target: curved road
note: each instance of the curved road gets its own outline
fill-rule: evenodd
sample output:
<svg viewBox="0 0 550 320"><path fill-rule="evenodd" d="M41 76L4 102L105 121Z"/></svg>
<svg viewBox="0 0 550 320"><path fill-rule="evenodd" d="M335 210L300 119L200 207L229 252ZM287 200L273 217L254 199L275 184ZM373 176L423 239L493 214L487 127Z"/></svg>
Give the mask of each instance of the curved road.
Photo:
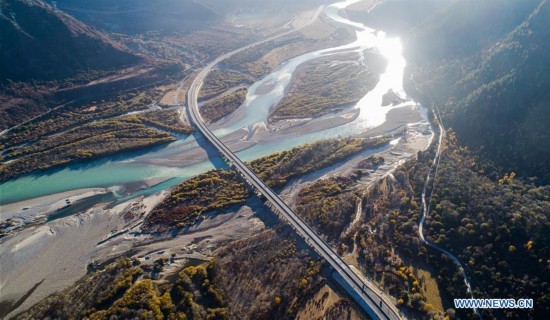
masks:
<svg viewBox="0 0 550 320"><path fill-rule="evenodd" d="M189 89L187 97L191 120L204 137L214 145L239 172L253 188L263 195L272 205L291 225L301 237L333 267L336 277L351 297L374 319L402 319L402 315L388 296L367 280L363 280L343 259L296 214L279 197L272 189L268 186L242 161L210 131L201 117L197 101L200 90L206 77L215 65L233 55L252 47L291 33L313 23L319 16L324 6L321 6L307 24L298 29L294 29L268 38L224 54L207 65L195 78ZM179 96L180 85L176 96Z"/></svg>
<svg viewBox="0 0 550 320"><path fill-rule="evenodd" d="M446 249L438 246L427 239L425 237L423 229L425 221L429 214L430 207L427 199L427 194L432 172L434 172L434 184L430 193L430 202L431 200L431 195L435 186L435 181L437 174L441 157L441 152L442 142L445 135L445 131L440 114L439 108L432 103L432 107L433 113L438 124L440 134L439 135L437 149L432 164L429 168L424 185L421 196L423 210L422 217L419 223L419 228L418 230L421 241L426 245L442 253L447 256L457 265L458 269L462 276L467 289L467 292L473 300L474 297L472 293L470 281L462 264L458 258ZM473 308L473 312L478 315L481 320L482 316L477 308Z"/></svg>

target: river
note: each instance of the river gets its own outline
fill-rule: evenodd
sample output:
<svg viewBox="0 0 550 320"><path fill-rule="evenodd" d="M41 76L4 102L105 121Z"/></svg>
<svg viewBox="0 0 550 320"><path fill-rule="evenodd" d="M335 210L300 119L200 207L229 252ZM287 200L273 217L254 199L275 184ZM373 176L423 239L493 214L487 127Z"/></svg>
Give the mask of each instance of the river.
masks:
<svg viewBox="0 0 550 320"><path fill-rule="evenodd" d="M391 117L388 112L400 108L411 107L416 114L424 116L423 123L427 123L423 109L408 97L403 88L403 71L406 63L402 56L401 44L398 38L389 38L383 33L346 19L343 9L359 0L349 0L326 6L322 13L336 24L345 26L356 34L355 40L343 46L319 50L301 55L282 63L269 74L251 86L245 103L241 106L237 117L215 130L218 136L231 136L238 132L266 123L270 108L282 98L297 68L311 60L325 56L355 52L359 61L363 61L362 52L371 48L381 53L388 61L387 66L375 88L369 92L353 107L359 115L343 124L331 128L315 127L305 133L281 135L277 132L267 132L276 139L258 140L255 145L236 154L247 161L275 152L326 138L350 136L378 130L386 124ZM69 208L57 212L44 224L23 228L12 236L6 237L0 249L0 269L5 270L0 277L0 287L7 301L13 297L16 301L27 292L32 293L14 313L27 308L52 293L65 288L84 275L84 265L92 259L101 261L136 247L158 236L138 235L127 232L130 228L119 213L129 204L125 203L112 211L96 209L77 215ZM206 161L182 164L196 155L191 151L200 149L204 144L199 135L192 135L167 145L134 152L130 152L22 177L0 185L0 205L30 199L33 204L40 201L36 197L72 190L81 194L83 188L105 187L112 191L110 195L98 194L86 201L74 203L70 206L84 212L83 207L93 205L93 201L102 201L115 199L119 202L141 195L149 195L171 187L189 178L214 168L226 167L221 157L212 156ZM213 239L219 235L224 243L236 235L239 239L259 226L248 216L236 213L234 222L221 219L220 225L230 229L235 228L235 235L216 229L207 235ZM154 178L165 178L169 179L149 189L135 190L126 195L124 185ZM181 255L180 248L195 244L194 236L183 235L166 241L161 248L178 248L174 251ZM382 107L382 97L390 88L406 102L400 105L391 107ZM370 150L358 155L356 161L372 152L393 150L399 139L395 139L394 143L378 150ZM150 210L162 196L156 195L144 200ZM122 235L108 244L103 242L114 233ZM425 143L411 148L410 155L414 155L416 149L425 148ZM410 132L413 137L415 127L411 122Z"/></svg>
<svg viewBox="0 0 550 320"><path fill-rule="evenodd" d="M253 146L237 153L243 160L248 161L279 151L327 138L349 136L363 133L384 124L388 112L393 109L413 105L419 113L426 114L403 90L403 73L406 62L402 55L402 47L399 38L386 37L384 33L345 18L343 14L345 8L361 0L349 0L328 5L322 13L337 24L343 25L354 30L356 35L355 41L345 45L316 51L304 54L286 61L276 68L269 74L252 85L243 106L244 116L216 130L215 134L221 137L228 135L242 128L251 128L263 122L266 123L270 108L283 97L295 71L300 65L320 57L345 53L355 52L361 62L364 50L375 49L387 59L387 66L375 88L367 94L353 107L359 110L359 115L355 120L339 126L284 138L284 143L276 139L260 142ZM24 176L0 185L0 205L60 192L84 188L99 187L107 187L116 190L124 184L141 181L151 178L170 178L169 180L150 189L137 191L129 194L114 194L119 198L126 199L140 195L148 195L170 187L198 174L223 166L222 160L216 157L186 166L162 164L154 160L174 157L199 146L193 135L164 146L137 152L131 152L84 163L74 164L61 168ZM382 106L382 96L391 89L406 102L396 106ZM257 90L268 86L271 90Z"/></svg>

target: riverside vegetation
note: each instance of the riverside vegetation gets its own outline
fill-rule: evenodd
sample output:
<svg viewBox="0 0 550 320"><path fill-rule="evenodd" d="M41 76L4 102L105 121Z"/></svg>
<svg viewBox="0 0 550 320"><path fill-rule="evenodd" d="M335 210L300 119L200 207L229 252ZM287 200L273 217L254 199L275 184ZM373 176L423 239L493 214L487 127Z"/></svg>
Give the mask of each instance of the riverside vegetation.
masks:
<svg viewBox="0 0 550 320"><path fill-rule="evenodd" d="M191 134L193 129L189 126L182 123L180 119L180 114L178 110L172 109L167 110L156 110L138 114L134 116L128 116L124 118L134 119L147 125L159 129L171 132L185 134Z"/></svg>
<svg viewBox="0 0 550 320"><path fill-rule="evenodd" d="M365 67L358 71L360 63L356 57L352 60L348 58L340 60L331 57L316 61L307 65L300 70L298 75L292 82L288 92L274 108L270 116L270 121L274 121L289 118L305 118L321 116L332 112L336 112L358 101L369 91L373 89L378 81L378 75Z"/></svg>
<svg viewBox="0 0 550 320"><path fill-rule="evenodd" d="M212 100L206 102L200 106L200 111L201 115L206 122L212 122L216 121L233 112L246 100L246 96L248 91L246 88L238 88L234 91L226 94Z"/></svg>
<svg viewBox="0 0 550 320"><path fill-rule="evenodd" d="M75 106L68 104L45 114L14 129L5 134L0 137L0 148L3 150L25 143L34 142L45 136L62 132L80 125L93 122L99 119L105 119L123 115L129 112L146 110L161 95L161 91L154 89L150 89L138 93L136 92L121 93L109 99L97 101L93 101L85 104Z"/></svg>
<svg viewBox="0 0 550 320"><path fill-rule="evenodd" d="M72 107L62 108L30 122L9 132L0 138L4 152L0 159L2 162L1 167L0 181L15 178L21 175L38 170L42 170L79 161L92 159L120 152L143 148L170 142L175 140L171 133L179 133L188 134L192 131L190 127L181 123L177 110L155 110L133 115L115 117L131 110L142 110L154 101L147 95L158 96L163 92L157 89L151 89L138 94L134 93L122 94L117 101L102 102L81 108L77 114ZM105 120L96 121L98 116L106 117Z"/></svg>
<svg viewBox="0 0 550 320"><path fill-rule="evenodd" d="M207 212L238 204L243 204L246 199L250 197L251 193L235 170L214 170L188 180L172 189L170 196L160 203L146 219L142 228L146 231L159 231L182 227L193 224L201 214ZM281 188L291 179L341 161L368 148L376 148L388 142L389 138L372 138L368 139L352 138L325 140L270 155L253 161L248 164L255 173L272 188Z"/></svg>
<svg viewBox="0 0 550 320"><path fill-rule="evenodd" d="M166 143L176 139L167 133L146 127L139 119L131 118L129 119L112 119L89 124L71 130L61 135L51 136L27 147L22 147L6 156L0 166L0 181L14 178L23 174L39 170L43 170L75 162L104 156L120 152Z"/></svg>
<svg viewBox="0 0 550 320"><path fill-rule="evenodd" d="M219 95L230 89L235 87L249 85L253 83L254 79L250 76L231 70L212 70L208 75L205 80L200 92L199 98L203 100L210 99Z"/></svg>
<svg viewBox="0 0 550 320"><path fill-rule="evenodd" d="M333 45L346 39L348 33L342 29L334 29L323 22L317 22L327 28L328 33L321 36L315 36L308 33L288 35L261 45L255 46L233 56L220 63L220 69L211 71L205 80L199 98L206 101L201 107L201 113L207 122L214 122L235 111L245 100L247 91L245 87L264 76L277 65L285 60L309 51L315 48L320 48L324 45Z"/></svg>

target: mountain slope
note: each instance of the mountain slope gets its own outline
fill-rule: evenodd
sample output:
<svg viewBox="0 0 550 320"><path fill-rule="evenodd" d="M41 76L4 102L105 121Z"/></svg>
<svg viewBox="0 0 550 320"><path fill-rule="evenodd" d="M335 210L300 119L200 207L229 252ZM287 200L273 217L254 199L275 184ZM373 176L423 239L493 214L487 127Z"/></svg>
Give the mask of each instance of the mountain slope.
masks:
<svg viewBox="0 0 550 320"><path fill-rule="evenodd" d="M550 160L550 136L545 126L550 122L550 94L546 88L550 87L550 29L550 1L487 1L482 9L468 16L469 2L457 2L445 12L437 16L429 23L412 31L409 36L408 59L411 64L409 70L413 73L421 91L428 94L440 108L447 125L456 131L460 140L497 164L500 169L516 171L527 177L537 177L539 183L550 183L550 169L547 164ZM463 15L456 13L463 11Z"/></svg>
<svg viewBox="0 0 550 320"><path fill-rule="evenodd" d="M221 16L196 1L190 0L97 0L93 1L83 0L57 0L52 2L59 9L65 11L85 23L101 29L133 35L149 32L172 33L183 33L207 27L221 20Z"/></svg>
<svg viewBox="0 0 550 320"><path fill-rule="evenodd" d="M100 69L110 69L134 64L140 61L140 58L128 52L122 47L115 43L99 32L85 25L39 0L14 0L6 1L2 0L0 4L0 29L2 33L0 40L1 55L0 64L2 75L0 82L10 79L16 81L41 80L48 80L59 79L74 76L79 70Z"/></svg>

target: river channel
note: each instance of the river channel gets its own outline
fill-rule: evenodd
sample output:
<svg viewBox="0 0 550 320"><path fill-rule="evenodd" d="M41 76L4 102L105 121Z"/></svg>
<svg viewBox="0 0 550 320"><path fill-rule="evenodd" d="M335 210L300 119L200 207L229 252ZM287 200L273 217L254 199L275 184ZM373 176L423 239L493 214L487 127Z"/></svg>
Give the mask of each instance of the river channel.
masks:
<svg viewBox="0 0 550 320"><path fill-rule="evenodd" d="M357 53L358 61L362 61L364 50L377 50L388 62L385 70L375 88L366 94L353 108L358 109L359 114L354 120L338 126L284 137L284 143L279 139L261 141L249 148L236 153L242 160L249 161L279 151L327 138L342 137L360 134L384 124L388 111L396 108L411 107L424 116L426 112L403 91L403 74L406 62L402 54L402 47L399 38L386 36L383 32L372 29L362 24L350 20L345 17L345 8L360 0L348 0L329 5L324 8L323 14L335 23L355 31L356 40L346 45L309 52L288 60L277 67L269 74L251 86L245 102L241 107L244 111L243 116L227 123L222 127L215 130L215 134L222 138L244 128L249 130L260 123L266 123L271 108L281 100L296 70L300 65L317 58L333 55L353 52ZM129 194L119 194L113 192L115 199L124 200L140 195L148 195L173 186L189 178L212 169L224 166L223 161L215 156L207 160L184 166L178 165L171 166L156 160L176 157L183 152L199 147L194 136L189 136L170 144L145 151L126 153L89 162L70 165L60 169L55 169L18 178L0 185L0 205L71 190L96 187L106 187L116 191L119 186L152 178L167 178L168 180L149 189L135 191ZM382 96L391 89L405 102L394 106L382 106Z"/></svg>

